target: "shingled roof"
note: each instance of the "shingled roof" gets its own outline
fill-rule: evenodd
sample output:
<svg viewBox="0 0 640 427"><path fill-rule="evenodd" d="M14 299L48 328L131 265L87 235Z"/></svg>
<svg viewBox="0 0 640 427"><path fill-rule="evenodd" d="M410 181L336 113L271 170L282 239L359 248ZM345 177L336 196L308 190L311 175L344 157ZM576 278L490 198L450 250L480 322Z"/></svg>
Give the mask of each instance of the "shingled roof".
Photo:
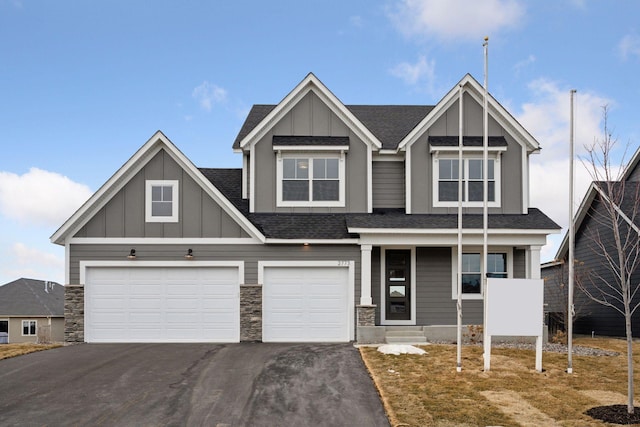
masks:
<svg viewBox="0 0 640 427"><path fill-rule="evenodd" d="M346 105L345 107L352 113L380 140L383 149L396 149L401 141L435 106L405 105ZM240 149L240 141L242 141L277 105L253 105L233 144L233 149Z"/></svg>
<svg viewBox="0 0 640 427"><path fill-rule="evenodd" d="M268 238L277 239L339 239L358 238L357 234L350 234L348 229L382 229L386 228L405 229L457 229L457 214L406 214L403 209L395 209L377 210L372 213L352 214L345 213L327 214L292 213L249 213L247 200L241 198L242 169L199 169L231 202L239 210ZM489 216L489 229L521 229L554 230L561 228L537 208L530 208L527 214L493 214ZM482 228L482 215L469 214L463 216L463 227L470 229Z"/></svg>
<svg viewBox="0 0 640 427"><path fill-rule="evenodd" d="M58 283L39 280L21 278L0 287L0 317L5 316L43 316L64 317L64 287Z"/></svg>

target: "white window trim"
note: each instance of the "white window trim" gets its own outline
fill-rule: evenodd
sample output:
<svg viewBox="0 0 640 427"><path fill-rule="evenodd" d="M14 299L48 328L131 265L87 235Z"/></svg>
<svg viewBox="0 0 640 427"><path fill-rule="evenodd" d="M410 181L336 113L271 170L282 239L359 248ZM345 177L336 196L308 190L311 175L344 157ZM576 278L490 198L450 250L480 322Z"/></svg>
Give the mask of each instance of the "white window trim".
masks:
<svg viewBox="0 0 640 427"><path fill-rule="evenodd" d="M448 160L458 160L457 156L452 153L445 155L434 155L432 160L433 164L432 182L433 204L434 207L458 207L458 201L439 201L439 160L443 159ZM495 201L488 201L488 207L501 207L501 166L499 153L490 153L488 159L494 161ZM475 153L472 155L466 152L463 156L463 162L466 168L468 159L483 159L482 154ZM483 207L483 201L472 201L474 202L463 201L463 207Z"/></svg>
<svg viewBox="0 0 640 427"><path fill-rule="evenodd" d="M488 250L489 253L505 253L507 258L506 262L507 274L507 278L513 278L513 247L490 247ZM452 299L457 299L457 266L458 260L457 247L451 247L452 253ZM465 246L463 249L463 253L479 253L481 257L481 278L485 279L486 275L485 273L486 265L482 251L482 247L478 246ZM481 279L481 292L477 294L467 294L463 293L461 298L464 300L482 300L484 296L484 287L485 281Z"/></svg>
<svg viewBox="0 0 640 427"><path fill-rule="evenodd" d="M147 180L145 188L145 218L146 222L165 223L174 223L179 221L179 180ZM160 216L156 217L152 216L152 186L170 186L173 188L172 201L172 216Z"/></svg>
<svg viewBox="0 0 640 427"><path fill-rule="evenodd" d="M276 178L276 187L277 207L345 207L346 170L345 165L345 150L338 153L326 152L315 153L301 152L291 152L281 153L279 150L277 155ZM309 159L310 168L312 167L312 159L321 158L323 159L334 158L338 159L339 200L335 201L287 201L283 200L282 188L283 174L283 158ZM313 181L311 168L309 174L309 185L311 186ZM310 187L310 196L311 198L312 192Z"/></svg>
<svg viewBox="0 0 640 427"><path fill-rule="evenodd" d="M29 337L37 336L38 322L36 319L23 319L21 323L21 330L22 336L31 336ZM27 322L34 322L35 324L35 333L33 334L24 334L24 323Z"/></svg>

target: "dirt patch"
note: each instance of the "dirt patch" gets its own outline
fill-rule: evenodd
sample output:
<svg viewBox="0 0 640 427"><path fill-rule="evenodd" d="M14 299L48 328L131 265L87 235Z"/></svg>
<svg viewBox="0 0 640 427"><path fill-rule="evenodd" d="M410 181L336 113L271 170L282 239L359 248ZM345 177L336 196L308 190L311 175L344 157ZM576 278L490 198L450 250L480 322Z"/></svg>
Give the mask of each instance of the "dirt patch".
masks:
<svg viewBox="0 0 640 427"><path fill-rule="evenodd" d="M627 405L610 405L606 406L595 407L585 412L585 413L593 418L609 423L623 425L635 425L640 423L640 407L634 407L634 414L628 414Z"/></svg>

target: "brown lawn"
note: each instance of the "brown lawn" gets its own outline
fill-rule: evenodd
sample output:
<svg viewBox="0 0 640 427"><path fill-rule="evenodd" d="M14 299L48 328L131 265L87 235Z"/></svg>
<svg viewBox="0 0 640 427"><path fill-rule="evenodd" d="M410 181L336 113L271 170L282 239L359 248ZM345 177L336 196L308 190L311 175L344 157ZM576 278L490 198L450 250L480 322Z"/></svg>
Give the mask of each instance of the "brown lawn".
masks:
<svg viewBox="0 0 640 427"><path fill-rule="evenodd" d="M535 372L535 350L492 348L491 371L483 372L482 348L478 346L463 346L462 373L456 372L456 345L430 345L421 347L429 353L425 355L385 355L370 347L360 349L363 358L379 390L392 426L599 426L608 425L583 414L587 410L595 406L626 403L626 344L624 340L599 338L578 338L573 344L618 351L620 356L573 356L573 374L566 374L567 354L543 352L543 373ZM636 372L640 367L640 350L636 350L634 358ZM636 401L640 396L640 388L636 382Z"/></svg>
<svg viewBox="0 0 640 427"><path fill-rule="evenodd" d="M53 344L44 344L22 343L17 344L0 344L0 360L3 359L14 357L34 352L46 350L62 346L63 345L59 343Z"/></svg>

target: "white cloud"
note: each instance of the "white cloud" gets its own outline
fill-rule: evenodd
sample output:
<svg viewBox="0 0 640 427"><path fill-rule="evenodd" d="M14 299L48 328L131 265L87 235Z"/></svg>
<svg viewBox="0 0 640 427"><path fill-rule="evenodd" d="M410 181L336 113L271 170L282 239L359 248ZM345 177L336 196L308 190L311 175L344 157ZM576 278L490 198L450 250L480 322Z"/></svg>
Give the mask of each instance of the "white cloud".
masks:
<svg viewBox="0 0 640 427"><path fill-rule="evenodd" d="M0 213L23 224L33 224L59 227L83 202L85 202L92 193L88 186L73 181L66 176L36 168L31 168L28 173L21 175L8 172L0 172Z"/></svg>
<svg viewBox="0 0 640 427"><path fill-rule="evenodd" d="M629 34L622 38L618 45L618 49L620 54L624 60L628 59L630 56L634 56L640 59L640 36L636 34Z"/></svg>
<svg viewBox="0 0 640 427"><path fill-rule="evenodd" d="M514 70L519 73L522 69L527 67L532 64L536 61L536 57L532 54L531 54L525 59L520 61L514 65Z"/></svg>
<svg viewBox="0 0 640 427"><path fill-rule="evenodd" d="M64 256L44 251L28 246L24 243L16 242L5 252L0 269L0 277L6 278L1 284L20 278L28 278L53 281L64 284Z"/></svg>
<svg viewBox="0 0 640 427"><path fill-rule="evenodd" d="M391 74L403 80L406 84L413 85L425 83L429 89L432 85L435 79L435 61L433 60L427 61L426 57L421 55L415 64L411 64L407 62L403 62L397 65L392 69L390 70Z"/></svg>
<svg viewBox="0 0 640 427"><path fill-rule="evenodd" d="M227 99L227 91L223 88L205 81L202 84L193 89L192 93L192 97L196 99L204 110L211 111L214 104L224 103Z"/></svg>
<svg viewBox="0 0 640 427"><path fill-rule="evenodd" d="M522 105L522 111L516 115L517 120L538 140L542 148L541 153L531 157L530 168L530 180L531 206L539 208L566 230L568 224L569 200L569 164L570 88L562 88L555 82L545 79L538 79L529 84L533 100ZM585 145L593 143L594 139L601 137L602 107L613 102L609 99L587 91L583 93L579 91L574 99L575 135L574 134L576 156L585 156ZM576 159L574 164L575 176L574 206L576 210L591 182L591 177L580 161ZM562 237L548 239L550 243L543 249L543 260L552 258L555 254Z"/></svg>
<svg viewBox="0 0 640 427"><path fill-rule="evenodd" d="M467 40L480 40L485 36L492 36L503 29L519 26L524 15L525 9L521 2L514 0L485 0L481 1L471 0L401 0L396 9L388 14L396 27L402 34L411 37L430 37L435 36L444 40L460 39Z"/></svg>

